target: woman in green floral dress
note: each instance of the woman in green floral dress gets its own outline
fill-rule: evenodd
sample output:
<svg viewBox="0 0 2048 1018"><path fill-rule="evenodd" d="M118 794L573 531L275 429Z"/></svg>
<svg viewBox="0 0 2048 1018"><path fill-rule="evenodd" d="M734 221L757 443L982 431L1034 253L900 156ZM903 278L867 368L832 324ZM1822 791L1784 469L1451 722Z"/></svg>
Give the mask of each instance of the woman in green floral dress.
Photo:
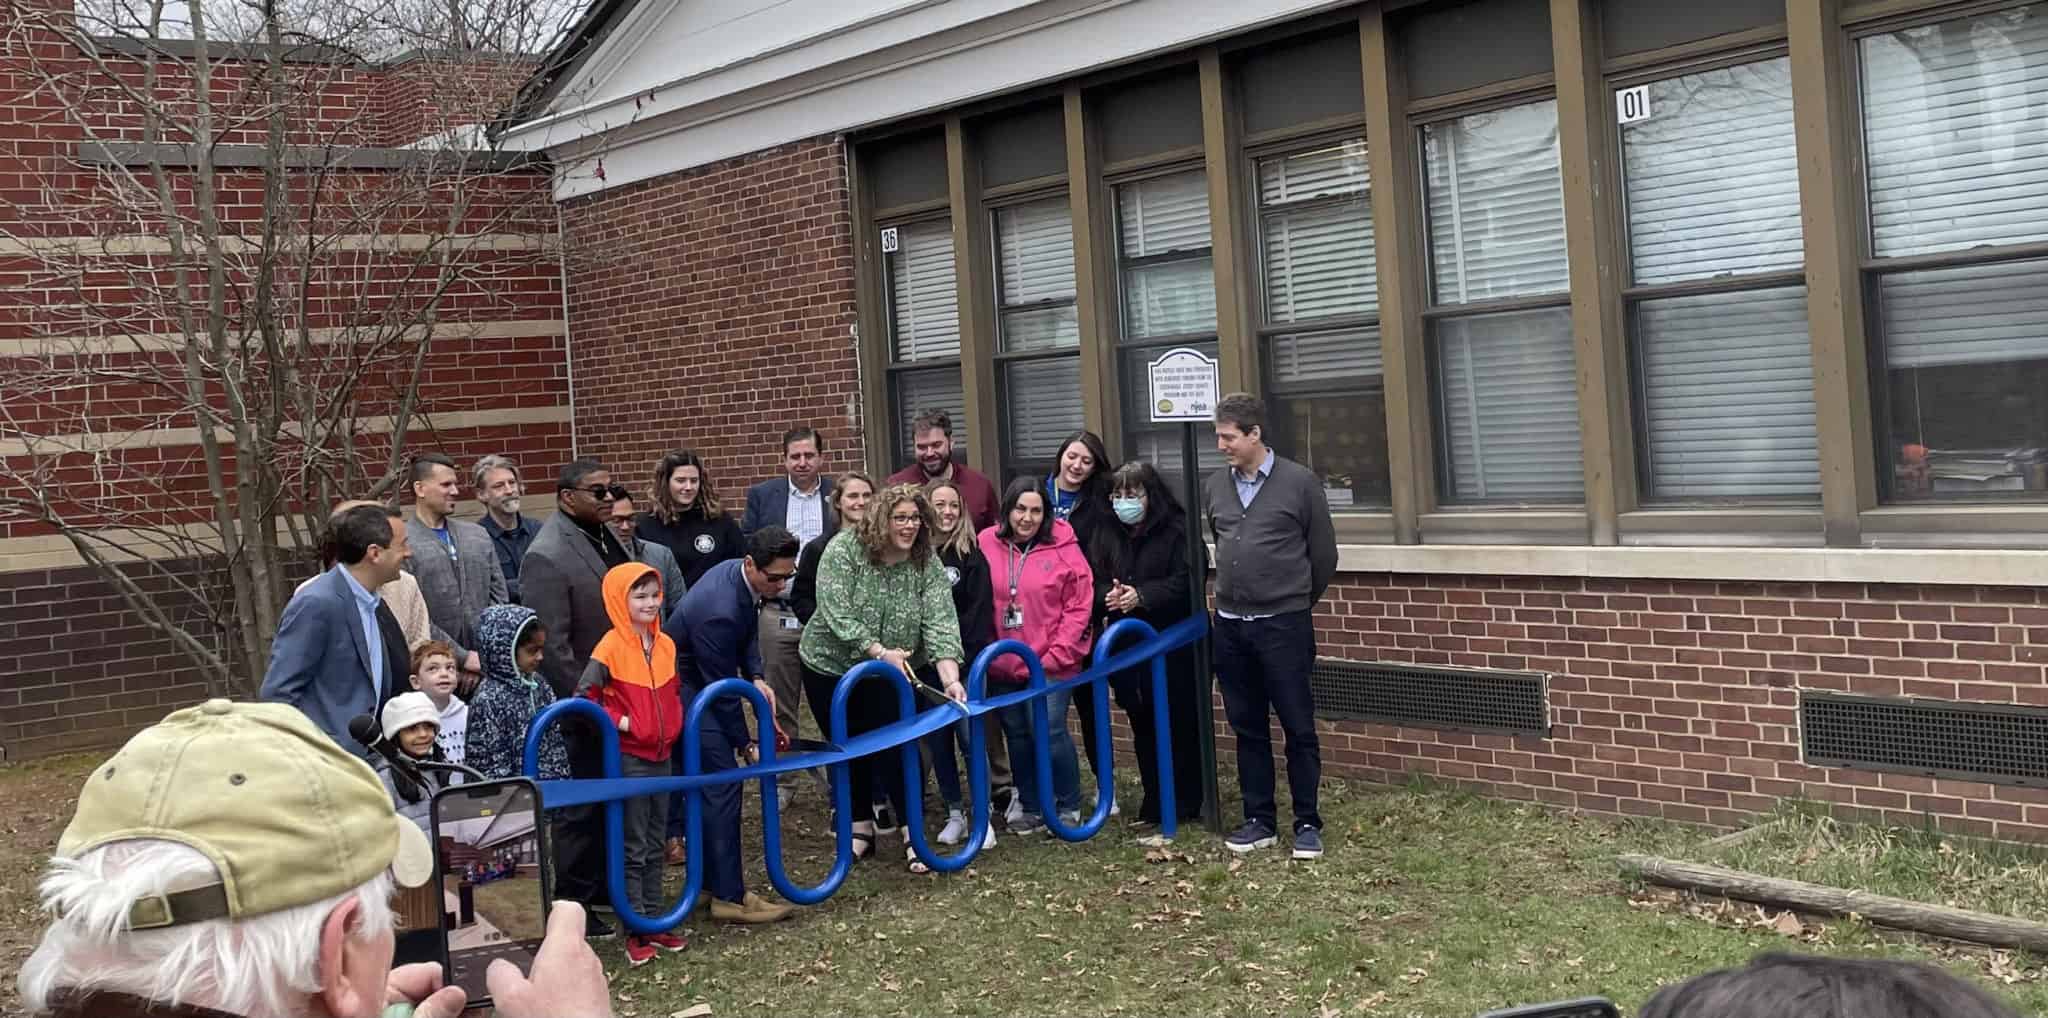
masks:
<svg viewBox="0 0 2048 1018"><path fill-rule="evenodd" d="M962 648L949 578L932 547L935 514L924 492L917 485L899 484L883 490L857 525L839 531L824 549L818 570L816 612L805 626L799 646L804 671L805 694L826 729L832 696L841 675L865 661L880 660L900 670L915 685L915 669L928 666L937 671L945 696L963 703ZM847 704L848 735L856 736L899 719L894 685L870 679L857 687ZM872 854L874 838L873 806L866 795L855 794L851 811L856 859ZM852 789L872 789L875 769L899 750L852 760ZM897 816L907 818L901 780L884 782Z"/></svg>

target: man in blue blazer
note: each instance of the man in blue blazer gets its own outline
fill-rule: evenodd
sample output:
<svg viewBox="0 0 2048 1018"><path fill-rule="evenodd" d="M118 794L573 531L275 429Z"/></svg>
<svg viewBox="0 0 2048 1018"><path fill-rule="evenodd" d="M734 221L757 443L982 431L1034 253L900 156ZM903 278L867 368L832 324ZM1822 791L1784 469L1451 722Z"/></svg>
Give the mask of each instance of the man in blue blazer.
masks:
<svg viewBox="0 0 2048 1018"><path fill-rule="evenodd" d="M749 488L741 529L749 539L763 527L780 526L797 538L800 548L813 541L828 539L836 529L837 521L832 504L832 477L822 474L823 441L814 428L797 425L783 435L785 475L771 478ZM785 593L764 598L759 619L759 649L765 664L767 683L775 690L777 719L787 733L797 732L797 710L803 695L802 668L797 649L802 627ZM794 786L785 783L780 789L786 806Z"/></svg>
<svg viewBox="0 0 2048 1018"><path fill-rule="evenodd" d="M274 637L271 658L260 691L261 700L294 705L342 748L359 754L367 751L348 734L348 721L360 714L373 714L395 691L408 687L409 651L395 620L375 592L398 576L410 551L398 511L382 505L355 503L338 510L330 520L330 545L336 564L297 593L286 606Z"/></svg>

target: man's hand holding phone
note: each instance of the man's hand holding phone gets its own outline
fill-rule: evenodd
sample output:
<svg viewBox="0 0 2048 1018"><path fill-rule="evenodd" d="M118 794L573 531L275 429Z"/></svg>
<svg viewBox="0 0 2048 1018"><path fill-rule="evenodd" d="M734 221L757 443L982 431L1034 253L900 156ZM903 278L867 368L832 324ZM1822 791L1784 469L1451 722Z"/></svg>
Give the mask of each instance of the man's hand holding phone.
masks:
<svg viewBox="0 0 2048 1018"><path fill-rule="evenodd" d="M557 900L550 909L546 931L529 972L521 974L515 965L502 959L493 961L486 971L486 982L499 1018L612 1018L611 1001L602 964L585 940L586 913L581 903Z"/></svg>

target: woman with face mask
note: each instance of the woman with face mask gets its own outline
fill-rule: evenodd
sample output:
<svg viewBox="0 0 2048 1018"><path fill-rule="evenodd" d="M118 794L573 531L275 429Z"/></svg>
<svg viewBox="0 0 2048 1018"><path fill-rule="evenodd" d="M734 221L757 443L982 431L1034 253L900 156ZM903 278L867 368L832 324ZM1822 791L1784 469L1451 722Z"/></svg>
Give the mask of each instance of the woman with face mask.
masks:
<svg viewBox="0 0 2048 1018"><path fill-rule="evenodd" d="M1094 585L1096 624L1103 629L1127 618L1136 618L1160 631L1191 616L1186 515L1152 465L1133 461L1114 470L1107 485L1116 523L1096 530L1090 558L1096 567ZM1199 819L1203 800L1197 699L1207 688L1196 673L1192 647L1169 653L1166 664L1175 803L1163 804L1159 797L1152 679L1150 665L1118 673L1110 679L1112 691L1131 728L1143 793L1136 821L1139 827L1156 827L1165 808L1174 809L1178 822Z"/></svg>
<svg viewBox="0 0 2048 1018"><path fill-rule="evenodd" d="M1066 725L1067 707L1075 689L1065 682L1083 670L1088 655L1094 576L1069 524L1051 516L1045 491L1028 477L1012 482L1002 502L998 524L978 534L979 548L989 564L995 639L1019 639L1037 654L1053 691L1044 698L1050 726L1051 800L1067 823L1078 823L1080 804L1076 751ZM1029 702L1002 712L1012 767L1023 804L1022 817L1009 823L1013 834L1032 834L1045 828L1036 765L1038 751L1033 738ZM1012 691L1030 681L1021 658L1006 654L989 667L988 681L992 690Z"/></svg>

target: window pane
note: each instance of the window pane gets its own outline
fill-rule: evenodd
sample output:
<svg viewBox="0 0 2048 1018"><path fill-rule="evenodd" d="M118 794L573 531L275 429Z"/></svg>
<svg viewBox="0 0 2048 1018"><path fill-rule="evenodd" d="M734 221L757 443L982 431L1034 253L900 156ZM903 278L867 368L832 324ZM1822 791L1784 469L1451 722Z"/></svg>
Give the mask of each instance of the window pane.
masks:
<svg viewBox="0 0 2048 1018"><path fill-rule="evenodd" d="M1439 305L1567 290L1568 276L1555 101L1546 101L1476 114L1423 128L1434 296Z"/></svg>
<svg viewBox="0 0 2048 1018"><path fill-rule="evenodd" d="M910 433L911 423L921 411L930 408L943 409L950 414L957 459L962 458L970 437L960 370L955 366L935 369L897 372L894 376L896 395L897 463L912 463L913 440Z"/></svg>
<svg viewBox="0 0 2048 1018"><path fill-rule="evenodd" d="M1379 329L1375 326L1331 332L1277 335L1268 339L1269 379L1273 386L1282 388L1325 387L1334 379L1370 380L1377 384L1382 372Z"/></svg>
<svg viewBox="0 0 2048 1018"><path fill-rule="evenodd" d="M1071 213L1066 199L1058 198L998 209L995 213L1002 304L1007 306L1057 299L1072 299L1075 295L1075 271Z"/></svg>
<svg viewBox="0 0 2048 1018"><path fill-rule="evenodd" d="M1788 58L1779 58L1655 82L1649 86L1650 119L1621 127L1632 261L1636 282L1653 283L1796 268L1804 262Z"/></svg>
<svg viewBox="0 0 2048 1018"><path fill-rule="evenodd" d="M1172 347L1160 346L1143 349L1126 349L1121 355L1120 374L1125 431L1125 454L1128 458L1152 463L1162 474L1170 490L1179 495L1182 490L1182 439L1184 424L1154 424L1149 421L1147 368L1151 360ZM1198 422L1195 429L1199 465L1203 473L1222 468L1225 462L1215 447L1213 425ZM1217 343L1211 342L1186 344L1213 357L1217 355Z"/></svg>
<svg viewBox="0 0 2048 1018"><path fill-rule="evenodd" d="M1390 474L1387 455L1386 419L1383 389L1376 384L1366 389L1312 395L1274 396L1267 400L1269 439L1276 451L1303 464L1322 478L1331 509L1338 511L1354 507L1383 507L1390 502Z"/></svg>
<svg viewBox="0 0 2048 1018"><path fill-rule="evenodd" d="M2007 244L2048 239L2048 206L2040 199L2048 183L2048 134L2041 129L2041 109L2048 104L2048 18L2040 4L1912 28L1862 40L1861 54L1871 227L1876 255L1902 256L1989 244Z"/></svg>
<svg viewBox="0 0 2048 1018"><path fill-rule="evenodd" d="M1879 284L1879 305L1885 337L1890 441L1898 497L1970 497L1999 492L2019 492L2038 498L2048 489L2043 450L2048 444L2048 314L2048 262L2027 262L1905 273L1883 277Z"/></svg>
<svg viewBox="0 0 2048 1018"><path fill-rule="evenodd" d="M1125 296L1125 339L1211 332L1215 331L1216 314L1212 260L1207 255L1197 258L1126 268L1123 273Z"/></svg>
<svg viewBox="0 0 2048 1018"><path fill-rule="evenodd" d="M1573 343L1569 310L1560 308L1449 319L1436 325L1439 398L1444 426L1443 452L1446 457L1447 501L1486 500L1572 502L1583 501L1583 479Z"/></svg>
<svg viewBox="0 0 2048 1018"><path fill-rule="evenodd" d="M898 228L899 250L886 256L891 295L889 311L893 353L898 362L959 356L959 315L951 228L947 220L906 225Z"/></svg>
<svg viewBox="0 0 2048 1018"><path fill-rule="evenodd" d="M1804 288L1672 298L1645 302L1637 307L1649 476L1646 487L1658 497L1818 496L1820 487L1812 371Z"/></svg>
<svg viewBox="0 0 2048 1018"><path fill-rule="evenodd" d="M1010 364L1004 369L1003 408L1007 429L1004 468L1013 472L1050 472L1061 439L1084 427L1079 357L1063 356L1058 358Z"/></svg>
<svg viewBox="0 0 2048 1018"><path fill-rule="evenodd" d="M1003 351L1008 352L1025 352L1079 346L1077 309L1073 303L1019 311L1003 312L999 317Z"/></svg>
<svg viewBox="0 0 2048 1018"><path fill-rule="evenodd" d="M1197 170L1121 184L1117 188L1120 252L1121 258L1140 258L1176 252L1206 251L1210 245L1210 225L1206 174Z"/></svg>
<svg viewBox="0 0 2048 1018"><path fill-rule="evenodd" d="M1261 241L1267 321L1286 322L1337 315L1377 314L1375 260L1364 143L1356 140L1318 150L1264 159L1257 164L1261 195ZM1352 196L1352 200L1330 205L1329 199Z"/></svg>

